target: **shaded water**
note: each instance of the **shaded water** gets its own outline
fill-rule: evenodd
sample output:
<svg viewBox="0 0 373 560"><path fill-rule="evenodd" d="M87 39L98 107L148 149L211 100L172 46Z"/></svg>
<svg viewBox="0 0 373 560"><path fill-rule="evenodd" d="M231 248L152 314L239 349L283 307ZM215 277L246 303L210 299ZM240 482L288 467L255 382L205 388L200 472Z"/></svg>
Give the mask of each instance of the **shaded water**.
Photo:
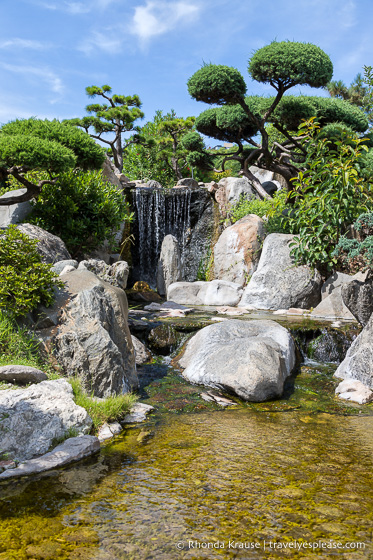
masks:
<svg viewBox="0 0 373 560"><path fill-rule="evenodd" d="M349 417L304 411L266 412L244 408L193 414L165 414L140 428L132 429L105 447L100 456L69 469L53 472L38 481L24 482L1 488L2 499L0 517L0 559L94 559L98 560L235 558L250 559L290 557L298 559L325 558L373 558L371 545L373 521L373 490L371 482L373 445L373 417ZM365 543L365 550L327 549L319 551L270 548L269 541L281 543L298 542L334 542L346 547L350 543ZM229 546L233 542L258 544L250 550ZM221 547L204 549L202 542Z"/></svg>

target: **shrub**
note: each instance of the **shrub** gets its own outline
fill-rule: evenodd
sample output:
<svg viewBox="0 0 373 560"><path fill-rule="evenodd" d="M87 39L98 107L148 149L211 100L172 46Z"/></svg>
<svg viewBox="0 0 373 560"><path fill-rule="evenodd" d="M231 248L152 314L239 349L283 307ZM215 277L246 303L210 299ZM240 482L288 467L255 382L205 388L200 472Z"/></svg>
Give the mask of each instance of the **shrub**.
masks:
<svg viewBox="0 0 373 560"><path fill-rule="evenodd" d="M266 219L266 229L267 233L289 233L289 228L287 224L287 220L283 213L285 209L287 194L284 190L276 192L272 200L261 200L257 199L251 200L247 200L242 194L239 202L230 210L229 216L230 220L233 224L248 214L253 214Z"/></svg>
<svg viewBox="0 0 373 560"><path fill-rule="evenodd" d="M332 255L337 258L339 263L344 270L354 273L362 269L373 269L373 213L364 213L354 222L354 227L360 235L360 240L356 239L348 239L345 237L341 237Z"/></svg>
<svg viewBox="0 0 373 560"><path fill-rule="evenodd" d="M11 318L25 315L40 303L47 306L51 304L54 298L54 287L61 285L56 274L51 269L52 265L43 263L36 248L37 240L32 240L25 234L20 231L13 224L0 234L0 310Z"/></svg>
<svg viewBox="0 0 373 560"><path fill-rule="evenodd" d="M42 192L34 205L34 211L29 221L62 238L73 256L81 256L99 247L105 240L109 240L109 245L113 246L115 234L123 221L129 221L133 218L129 211L128 206L122 194L112 185L103 178L101 170L97 172L71 171L59 176L56 184L45 185Z"/></svg>

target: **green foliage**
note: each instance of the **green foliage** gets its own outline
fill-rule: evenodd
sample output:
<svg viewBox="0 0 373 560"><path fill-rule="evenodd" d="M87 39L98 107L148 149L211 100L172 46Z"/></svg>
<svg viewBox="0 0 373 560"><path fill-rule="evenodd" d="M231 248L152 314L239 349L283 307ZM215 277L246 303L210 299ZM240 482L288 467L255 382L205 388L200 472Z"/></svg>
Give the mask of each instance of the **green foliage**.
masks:
<svg viewBox="0 0 373 560"><path fill-rule="evenodd" d="M288 217L288 223L293 233L298 233L293 244L292 254L297 262L315 266L323 271L327 271L333 268L336 262L333 252L342 232L366 207L371 189L370 185L365 185L363 180L359 173L359 161L365 148L358 136L341 131L342 139L333 142L334 150L329 139L321 137L318 125L312 120L301 126L310 138L306 161L307 171L300 171L298 177L294 181L294 190L290 195L295 201L293 210Z"/></svg>
<svg viewBox="0 0 373 560"><path fill-rule="evenodd" d="M113 243L115 234L122 222L131 219L127 204L122 194L112 185L103 178L101 171L96 172L71 171L60 175L56 183L46 185L34 206L34 210L30 218L31 222L62 238L73 256L80 256L97 248L107 239L109 243Z"/></svg>
<svg viewBox="0 0 373 560"><path fill-rule="evenodd" d="M364 132L368 127L368 120L365 114L359 107L352 105L348 102L341 99L313 96L309 98L316 109L316 118L320 125L323 126L329 123L342 123L348 126L357 132Z"/></svg>
<svg viewBox="0 0 373 560"><path fill-rule="evenodd" d="M337 258L339 263L344 270L354 273L360 270L373 269L373 212L369 212L363 214L358 217L354 224L354 228L360 234L360 239L348 239L345 237L341 237L334 251L333 256Z"/></svg>
<svg viewBox="0 0 373 560"><path fill-rule="evenodd" d="M331 80L333 73L333 66L329 57L318 47L309 43L305 43L284 41L280 42L275 41L270 44L256 51L250 60L248 68L249 73L254 80L265 83L268 83L275 87L281 85L285 87L286 89L295 85L308 85L312 87L320 87L324 86Z"/></svg>
<svg viewBox="0 0 373 560"><path fill-rule="evenodd" d="M198 101L203 101L207 103L220 104L232 104L236 103L238 99L244 96L246 92L246 85L242 76L239 71L231 67L220 65L207 64L198 70L188 81L188 90L191 96Z"/></svg>
<svg viewBox="0 0 373 560"><path fill-rule="evenodd" d="M348 88L341 80L329 82L325 87L329 93L331 97L342 99L349 102L350 104L355 105L362 109L366 115L371 127L373 123L373 112L372 101L370 95L370 87L368 75L368 67L365 67L365 73L364 78L359 72L356 76L354 80Z"/></svg>
<svg viewBox="0 0 373 560"><path fill-rule="evenodd" d="M98 400L92 395L87 394L84 389L82 381L77 377L68 379L73 389L76 404L86 409L93 422L93 427L95 432L106 422L120 421L125 415L129 413L132 407L137 400L137 397L130 393L112 396L106 398L102 400Z"/></svg>
<svg viewBox="0 0 373 560"><path fill-rule="evenodd" d="M283 215L286 205L287 194L283 189L274 194L273 200L258 200L260 199L249 200L243 196L242 194L238 203L232 207L229 213L229 218L232 224L233 224L248 214L254 214L265 219L266 223L265 225L267 233L289 233L286 217Z"/></svg>
<svg viewBox="0 0 373 560"><path fill-rule="evenodd" d="M120 172L123 168L123 150L127 147L128 143L124 146L123 143L123 134L127 132L136 132L135 136L131 139L131 143L141 143L143 138L138 134L139 129L134 123L139 119L143 119L144 113L140 110L141 102L138 95L128 96L114 94L110 96L112 90L110 86L104 84L102 87L92 86L86 88L87 95L92 98L99 97L106 101L102 103L93 103L86 106L86 111L92 115L81 118L69 119L68 123L84 129L88 135L108 145L110 154L113 158L114 164ZM108 139L107 134L112 132L112 138Z"/></svg>
<svg viewBox="0 0 373 560"><path fill-rule="evenodd" d="M243 138L250 138L258 132L258 127L249 117L239 105L232 105L208 109L201 113L196 120L196 128L201 133L225 142L235 142L239 141Z"/></svg>
<svg viewBox="0 0 373 560"><path fill-rule="evenodd" d="M103 164L105 157L104 150L82 131L67 123L62 123L55 119L51 121L32 118L23 120L15 120L2 126L0 132L0 160L4 159L8 166L13 165L26 165L29 169L36 168L54 172L64 171L75 166L85 169L99 169ZM14 144L12 160L6 159L4 151L7 141ZM20 138L26 143L23 150Z"/></svg>
<svg viewBox="0 0 373 560"><path fill-rule="evenodd" d="M54 287L61 285L56 274L51 269L51 265L42 262L41 257L36 249L37 240L32 240L13 225L11 225L0 234L0 310L10 317L17 317L25 315L40 303L47 306L51 304L54 298Z"/></svg>

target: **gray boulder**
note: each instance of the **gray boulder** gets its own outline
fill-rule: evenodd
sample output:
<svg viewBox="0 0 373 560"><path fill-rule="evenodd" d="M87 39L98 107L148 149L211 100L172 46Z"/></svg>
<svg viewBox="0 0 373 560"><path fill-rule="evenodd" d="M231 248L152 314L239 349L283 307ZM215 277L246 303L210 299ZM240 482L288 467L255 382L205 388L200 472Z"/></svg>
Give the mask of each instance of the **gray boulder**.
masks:
<svg viewBox="0 0 373 560"><path fill-rule="evenodd" d="M48 379L47 375L42 371L36 368L28 366L16 365L8 365L0 367L0 381L5 382L19 384L39 383Z"/></svg>
<svg viewBox="0 0 373 560"><path fill-rule="evenodd" d="M36 248L42 258L43 262L53 264L63 260L71 260L71 256L67 249L65 244L59 237L52 234L35 225L25 223L18 226L17 227L20 231L28 236L29 238L39 240Z"/></svg>
<svg viewBox="0 0 373 560"><path fill-rule="evenodd" d="M126 289L129 272L129 267L126 261L119 261L111 265L106 264L105 260L95 259L91 259L87 260L84 260L79 263L78 270L88 270L92 272L103 281L120 288L124 290Z"/></svg>
<svg viewBox="0 0 373 560"><path fill-rule="evenodd" d="M12 224L17 224L23 221L30 214L32 210L32 205L29 201L3 206L2 204L0 207L0 228L5 228ZM0 199L5 200L11 197L23 195L28 189L23 188L16 190L10 191L0 196Z"/></svg>
<svg viewBox="0 0 373 560"><path fill-rule="evenodd" d="M344 304L360 324L364 326L367 324L373 312L373 275L371 272L365 280L354 279L347 284L343 285L341 289L341 296Z"/></svg>
<svg viewBox="0 0 373 560"><path fill-rule="evenodd" d="M145 363L150 361L152 357L151 353L140 340L133 335L131 335L132 342L134 347L136 365L142 365Z"/></svg>
<svg viewBox="0 0 373 560"><path fill-rule="evenodd" d="M181 186L185 187L196 188L199 186L197 181L195 179L191 178L181 178L183 179L179 179L176 186Z"/></svg>
<svg viewBox="0 0 373 560"><path fill-rule="evenodd" d="M224 178L219 181L219 190L223 189L226 202L230 207L238 203L242 197L248 200L258 198L256 191L250 182L248 178L244 177L227 177L229 178Z"/></svg>
<svg viewBox="0 0 373 560"><path fill-rule="evenodd" d="M332 318L339 318L347 320L354 320L354 317L347 307L345 305L343 301L341 291L344 286L340 285L332 291L331 291L330 295L324 298L315 308L311 313L311 316L315 317Z"/></svg>
<svg viewBox="0 0 373 560"><path fill-rule="evenodd" d="M42 329L36 332L43 342L48 353L52 353L66 374L71 376L78 374L83 378L87 389L94 392L95 396L103 397L130 391L138 386L133 345L127 322L128 307L126 295L124 291L103 281L87 270L77 270L61 277L67 288L58 292L54 305L50 308L44 308L43 313Z"/></svg>
<svg viewBox="0 0 373 560"><path fill-rule="evenodd" d="M89 435L83 435L81 436L69 438L61 444L56 447L51 451L37 458L28 460L21 464L15 468L7 470L0 474L0 481L6 479L35 474L58 468L77 461L96 453L100 450L100 443L97 437Z"/></svg>
<svg viewBox="0 0 373 560"><path fill-rule="evenodd" d="M348 351L345 358L334 373L335 377L343 379L354 379L361 382L372 390L373 390L373 317L372 315L368 322L362 331L354 341Z"/></svg>
<svg viewBox="0 0 373 560"><path fill-rule="evenodd" d="M170 285L167 292L167 300L180 304L195 305L220 306L233 306L237 305L241 298L242 294L242 288L239 284L222 280L214 280L210 282L196 281L198 282L177 282Z"/></svg>
<svg viewBox="0 0 373 560"><path fill-rule="evenodd" d="M148 181L147 182L147 186L151 188L160 189L164 188L160 185L162 184L155 180L150 180Z"/></svg>
<svg viewBox="0 0 373 560"><path fill-rule="evenodd" d="M321 290L321 296L323 301L327 297L337 288L348 282L352 281L353 277L354 276L346 274L339 272L334 272L323 284Z"/></svg>
<svg viewBox="0 0 373 560"><path fill-rule="evenodd" d="M239 305L245 307L250 306L257 309L277 310L281 309L298 308L307 309L317 306L321 298L320 292L321 288L321 276L315 269L311 269L307 266L295 266L294 261L290 254L291 248L289 244L293 239L294 235L273 233L267 236L264 242L259 264L244 292Z"/></svg>
<svg viewBox="0 0 373 560"><path fill-rule="evenodd" d="M183 376L191 382L236 394L241 398L248 401L260 402L281 396L283 391L284 381L292 372L296 364L295 346L292 337L286 329L273 321L264 320L247 322L234 319L202 328L187 344L186 349L178 364L184 369Z"/></svg>
<svg viewBox="0 0 373 560"><path fill-rule="evenodd" d="M223 231L214 247L214 275L216 279L224 280L236 283L242 286L248 281L248 277L254 273L258 265L262 242L265 237L265 228L263 220L254 214L248 214L234 224Z"/></svg>
<svg viewBox="0 0 373 560"><path fill-rule="evenodd" d="M21 462L46 453L52 445L53 441L63 438L68 434L69 430L74 429L78 435L90 432L92 422L86 410L74 403L72 386L65 379L59 379L42 382L24 389L12 389L0 391L0 449L11 457Z"/></svg>
<svg viewBox="0 0 373 560"><path fill-rule="evenodd" d="M78 266L78 261L72 259L68 259L66 260L62 260L57 262L52 266L52 270L58 275L62 273L64 269L68 266L73 267L75 270Z"/></svg>
<svg viewBox="0 0 373 560"><path fill-rule="evenodd" d="M175 282L179 282L182 278L181 259L181 254L179 244L176 238L170 234L165 236L162 243L160 256L157 269L157 290L160 295L164 296L167 292L169 285Z"/></svg>

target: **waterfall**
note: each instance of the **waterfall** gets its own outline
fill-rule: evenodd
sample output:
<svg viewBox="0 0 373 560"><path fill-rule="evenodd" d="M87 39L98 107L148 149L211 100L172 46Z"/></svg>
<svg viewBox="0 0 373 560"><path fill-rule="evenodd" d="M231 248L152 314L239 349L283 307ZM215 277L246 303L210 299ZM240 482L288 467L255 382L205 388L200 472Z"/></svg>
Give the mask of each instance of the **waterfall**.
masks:
<svg viewBox="0 0 373 560"><path fill-rule="evenodd" d="M184 251L190 230L191 220L190 211L191 189L187 187L167 190L141 187L135 189L134 200L135 221L132 229L136 240L132 255L132 281L142 280L148 283L152 287L156 287L156 276L157 266L163 240L166 235L171 234L179 241L182 259L182 264Z"/></svg>

